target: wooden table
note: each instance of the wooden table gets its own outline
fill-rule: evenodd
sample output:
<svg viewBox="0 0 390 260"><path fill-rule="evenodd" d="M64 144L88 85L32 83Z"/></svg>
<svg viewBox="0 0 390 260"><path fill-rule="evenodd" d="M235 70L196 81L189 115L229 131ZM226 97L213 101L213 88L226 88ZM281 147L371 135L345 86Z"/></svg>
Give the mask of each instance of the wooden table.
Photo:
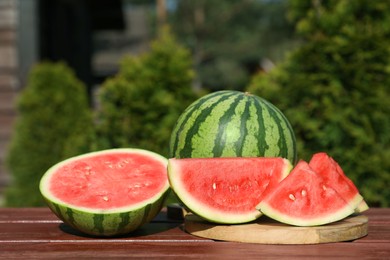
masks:
<svg viewBox="0 0 390 260"><path fill-rule="evenodd" d="M288 258L303 259L323 258L344 259L390 259L390 208L376 208L368 210L364 213L369 219L369 228L368 235L360 239L350 242L333 243L310 245L272 245L216 241L195 237L183 231L183 226L180 220L169 219L165 210L153 221L132 234L125 237L115 238L92 238L78 234L60 221L46 208L0 208L0 259L66 258L70 259L87 258L117 258L121 257L152 258L168 258L221 259L225 258L234 259L257 259L272 258L279 259Z"/></svg>

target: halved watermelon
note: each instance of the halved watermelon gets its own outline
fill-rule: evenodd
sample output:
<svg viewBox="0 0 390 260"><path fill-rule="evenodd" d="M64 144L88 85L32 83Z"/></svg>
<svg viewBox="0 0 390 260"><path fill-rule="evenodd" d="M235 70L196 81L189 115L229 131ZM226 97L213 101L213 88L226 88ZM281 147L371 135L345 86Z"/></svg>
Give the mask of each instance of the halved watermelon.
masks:
<svg viewBox="0 0 390 260"><path fill-rule="evenodd" d="M309 165L312 169L323 177L326 183L340 194L350 205L353 209L357 209L359 205L363 200L363 198L354 184L345 174L339 164L332 158L324 152L320 152L313 155L309 163ZM360 207L360 211L364 209L364 203Z"/></svg>
<svg viewBox="0 0 390 260"><path fill-rule="evenodd" d="M172 189L183 203L186 206L195 214L211 222L233 224L249 222L258 218L262 214L254 207L261 201L263 194L266 190L274 188L279 182L287 176L292 167L290 163L287 159L279 158L236 158L207 158L169 159L168 166L168 175L170 184Z"/></svg>
<svg viewBox="0 0 390 260"><path fill-rule="evenodd" d="M119 235L131 232L152 219L160 211L169 188L167 173L167 159L149 151L138 149L111 149L77 156L58 163L49 169L43 176L40 183L40 190L51 210L63 221L76 229L90 235L107 236Z"/></svg>
<svg viewBox="0 0 390 260"><path fill-rule="evenodd" d="M263 199L257 207L264 214L276 220L287 224L299 226L312 226L326 224L340 220L355 212L339 193L331 187L324 179L311 168L307 162L303 161L299 162L287 177L274 189L268 194Z"/></svg>

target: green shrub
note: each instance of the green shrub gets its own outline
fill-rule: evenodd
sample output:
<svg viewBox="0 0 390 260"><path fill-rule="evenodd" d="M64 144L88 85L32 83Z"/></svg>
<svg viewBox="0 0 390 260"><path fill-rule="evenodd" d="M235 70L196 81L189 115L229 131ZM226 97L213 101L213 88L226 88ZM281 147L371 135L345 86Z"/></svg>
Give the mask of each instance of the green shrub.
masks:
<svg viewBox="0 0 390 260"><path fill-rule="evenodd" d="M11 185L6 191L5 197L7 206L38 206L43 204L38 188L40 179L44 172L54 164L68 157L90 151L93 138L92 114L88 106L86 87L76 78L74 74L65 64L44 62L35 66L30 73L26 87L20 94L17 105L18 113L13 135L7 156L7 164L12 177Z"/></svg>
<svg viewBox="0 0 390 260"><path fill-rule="evenodd" d="M146 149L168 156L168 150L170 134L174 124L181 113L197 97L191 87L193 76L190 52L178 44L166 28L158 39L153 42L149 52L137 57L130 56L123 59L119 73L113 78L109 79L102 85L98 96L100 107L97 114L98 124L99 148L134 147Z"/></svg>
<svg viewBox="0 0 390 260"><path fill-rule="evenodd" d="M356 183L369 205L386 207L390 205L390 96L389 88L390 82L390 2L364 0L360 1L341 0L324 2L293 0L291 4L292 17L297 21L297 27L306 43L290 55L286 62L269 74L258 74L254 79L247 90L268 99L283 110L292 124L298 138L300 158L309 159L314 152L325 151L336 159L350 178Z"/></svg>

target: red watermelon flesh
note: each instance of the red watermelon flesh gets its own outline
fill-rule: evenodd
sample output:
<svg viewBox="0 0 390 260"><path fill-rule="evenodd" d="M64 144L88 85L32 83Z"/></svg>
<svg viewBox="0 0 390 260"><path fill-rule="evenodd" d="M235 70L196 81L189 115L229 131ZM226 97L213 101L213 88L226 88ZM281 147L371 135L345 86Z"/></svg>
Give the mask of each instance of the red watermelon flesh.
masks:
<svg viewBox="0 0 390 260"><path fill-rule="evenodd" d="M166 163L162 160L156 159L149 155L145 155L140 152L121 152L119 149L118 152L100 153L96 153L96 155L84 156L77 160L72 160L59 166L51 177L49 188L52 195L67 204L78 207L103 210L114 209L131 206L135 205L151 198L165 188L168 184L166 169Z"/></svg>
<svg viewBox="0 0 390 260"><path fill-rule="evenodd" d="M186 206L194 213L207 220L218 223L227 223L232 224L248 222L257 219L261 214L255 207L261 200L265 190L274 188L281 180L287 176L292 166L288 160L281 158L206 158L198 159L194 158L182 159L169 159L168 166L168 175L171 186L173 190L182 202Z"/></svg>
<svg viewBox="0 0 390 260"><path fill-rule="evenodd" d="M363 199L358 190L354 184L345 174L340 166L335 160L325 153L321 152L313 155L309 163L310 167L315 171L322 176L327 184L334 189L349 203L352 208L357 208Z"/></svg>
<svg viewBox="0 0 390 260"><path fill-rule="evenodd" d="M301 226L310 226L326 224L340 220L346 217L354 212L347 202L342 198L337 191L327 184L326 180L321 177L321 175L312 170L308 163L304 161L300 161L287 177L271 192L265 197L257 207L264 214L280 222L292 225Z"/></svg>

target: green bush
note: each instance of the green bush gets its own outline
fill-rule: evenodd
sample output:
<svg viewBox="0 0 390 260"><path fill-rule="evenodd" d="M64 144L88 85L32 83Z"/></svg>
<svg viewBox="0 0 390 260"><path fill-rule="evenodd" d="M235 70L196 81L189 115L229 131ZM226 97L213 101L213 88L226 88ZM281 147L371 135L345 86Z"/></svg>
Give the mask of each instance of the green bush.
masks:
<svg viewBox="0 0 390 260"><path fill-rule="evenodd" d="M54 164L66 158L89 151L93 142L93 134L92 115L88 105L87 93L84 84L77 80L74 74L65 64L44 62L35 66L30 73L27 85L21 93L17 104L18 114L14 129L14 133L7 155L7 164L12 177L11 186L5 191L6 206L39 206L43 204L38 188L40 179L44 172Z"/></svg>
<svg viewBox="0 0 390 260"><path fill-rule="evenodd" d="M291 54L285 62L268 75L259 73L254 79L247 90L268 99L283 110L291 122L296 133L299 144L299 157L308 160L314 152L325 151L336 159L349 177L354 181L370 206L388 207L390 203L390 94L390 2L365 0L359 1L340 0L334 1L312 1L292 0L291 5L291 16L297 23L297 28L306 43Z"/></svg>
<svg viewBox="0 0 390 260"><path fill-rule="evenodd" d="M157 40L152 43L150 51L138 57L129 56L123 59L119 73L113 78L109 79L102 85L98 96L100 107L97 114L99 144L99 148L134 147L146 149L168 156L168 150L170 134L174 124L179 116L188 105L198 97L191 88L193 77L193 73L190 53L178 44L166 28Z"/></svg>

